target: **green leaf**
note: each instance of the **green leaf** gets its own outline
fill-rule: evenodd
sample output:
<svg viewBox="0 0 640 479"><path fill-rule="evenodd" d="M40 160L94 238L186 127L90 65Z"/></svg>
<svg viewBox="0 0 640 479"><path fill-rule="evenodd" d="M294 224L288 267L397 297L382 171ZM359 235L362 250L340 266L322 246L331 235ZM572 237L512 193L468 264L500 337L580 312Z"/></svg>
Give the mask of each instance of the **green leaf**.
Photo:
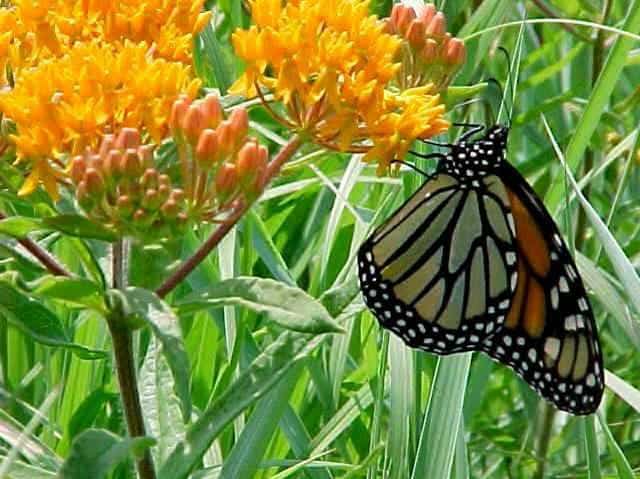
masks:
<svg viewBox="0 0 640 479"><path fill-rule="evenodd" d="M42 221L43 225L49 228L71 236L89 239L95 239L110 242L116 241L119 237L115 232L102 225L93 222L83 216L68 214L44 218Z"/></svg>
<svg viewBox="0 0 640 479"><path fill-rule="evenodd" d="M412 478L449 477L452 469L455 446L459 425L461 419L467 380L472 354L466 353L458 355L439 358L430 394L418 448L418 453L415 460Z"/></svg>
<svg viewBox="0 0 640 479"><path fill-rule="evenodd" d="M51 299L60 300L68 305L78 307L87 307L96 311L102 314L106 314L107 310L101 288L95 282L80 278L72 278L56 276L46 276L30 284L32 285L34 294Z"/></svg>
<svg viewBox="0 0 640 479"><path fill-rule="evenodd" d="M177 305L181 314L193 312L206 308L214 308L226 306L244 306L260 314L264 314L267 318L286 328L296 331L317 334L331 332L343 332L342 328L336 324L322 304L297 287L292 287L271 279L264 279L252 277L238 277L221 281L211 286L208 292L197 299Z"/></svg>
<svg viewBox="0 0 640 479"><path fill-rule="evenodd" d="M288 405L290 397L300 376L300 364L298 363L274 389L259 402L228 457L226 458L219 479L230 479L254 477L257 470L271 440L277 430L278 424Z"/></svg>
<svg viewBox="0 0 640 479"><path fill-rule="evenodd" d="M149 327L160 344L162 353L165 357L173 375L175 393L180 398L183 417L186 422L191 416L190 381L190 370L188 357L186 353L178 319L169 306L152 292L141 288L129 287L123 290L111 290L108 295L116 301L121 301L124 316L130 316L124 320L129 324L142 322Z"/></svg>
<svg viewBox="0 0 640 479"><path fill-rule="evenodd" d="M152 337L140 374L140 398L149 434L157 439L157 444L154 448L154 458L157 463L162 463L177 444L185 438L185 426L182 418L179 398L174 394L175 387L173 378L168 363L161 350L156 339Z"/></svg>
<svg viewBox="0 0 640 479"><path fill-rule="evenodd" d="M184 479L200 461L205 452L226 426L232 422L235 417L273 388L296 363L307 357L322 342L323 336L311 339L298 333L284 332L274 341L245 369L231 386L213 401L200 417L188 430L186 440L177 446L159 472L159 479Z"/></svg>
<svg viewBox="0 0 640 479"><path fill-rule="evenodd" d="M26 238L29 233L43 229L43 225L42 220L38 219L19 216L14 216L0 220L0 234L4 234L16 238L21 239Z"/></svg>
<svg viewBox="0 0 640 479"><path fill-rule="evenodd" d="M637 477L634 473L632 468L608 426L606 421L600 412L597 415L600 425L605 433L610 454L612 457L618 474L615 476L619 479L633 479Z"/></svg>
<svg viewBox="0 0 640 479"><path fill-rule="evenodd" d="M286 263L274 243L262 219L251 209L247 214L245 220L250 223L251 231L251 240L256 251L271 273L276 279L294 287L296 283L292 276Z"/></svg>
<svg viewBox="0 0 640 479"><path fill-rule="evenodd" d="M0 312L12 324L34 340L45 345L69 349L83 359L103 359L107 354L103 351L93 350L72 342L67 335L59 318L51 311L34 299L29 297L12 285L4 281L0 281Z"/></svg>
<svg viewBox="0 0 640 479"><path fill-rule="evenodd" d="M111 470L129 457L141 455L149 447L156 442L151 438L144 437L136 438L121 438L106 430L91 429L82 433L73 442L70 454L58 474L58 479L105 479Z"/></svg>

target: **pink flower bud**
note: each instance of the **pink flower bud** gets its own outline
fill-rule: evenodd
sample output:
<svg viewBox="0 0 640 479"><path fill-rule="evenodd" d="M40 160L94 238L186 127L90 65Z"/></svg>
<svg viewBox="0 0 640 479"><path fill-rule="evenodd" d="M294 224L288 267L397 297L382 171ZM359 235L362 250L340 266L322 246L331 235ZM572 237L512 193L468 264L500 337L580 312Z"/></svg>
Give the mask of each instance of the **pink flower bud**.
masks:
<svg viewBox="0 0 640 479"><path fill-rule="evenodd" d="M70 175L72 179L75 184L79 184L82 180L85 174L87 168L87 164L86 159L82 156L77 156L73 158L71 164L71 168Z"/></svg>
<svg viewBox="0 0 640 479"><path fill-rule="evenodd" d="M137 153L139 157L144 168L152 168L154 163L153 160L153 153L155 148L154 145L142 145L137 149Z"/></svg>
<svg viewBox="0 0 640 479"><path fill-rule="evenodd" d="M218 139L216 131L211 129L205 129L200 135L196 149L196 158L204 168L210 167L215 163L218 156L219 156Z"/></svg>
<svg viewBox="0 0 640 479"><path fill-rule="evenodd" d="M424 47L421 54L422 58L424 62L429 64L435 62L438 56L438 44L435 40L431 39L427 39Z"/></svg>
<svg viewBox="0 0 640 479"><path fill-rule="evenodd" d="M418 10L418 20L426 25L428 25L437 12L437 8L434 4L428 3Z"/></svg>
<svg viewBox="0 0 640 479"><path fill-rule="evenodd" d="M144 173L141 180L141 185L144 189L153 188L157 188L159 183L159 179L158 172L152 168L147 168Z"/></svg>
<svg viewBox="0 0 640 479"><path fill-rule="evenodd" d="M136 149L127 149L122 156L120 167L120 170L124 176L133 179L137 179L142 172L142 165L137 153Z"/></svg>
<svg viewBox="0 0 640 479"><path fill-rule="evenodd" d="M232 134L235 139L235 143L236 147L239 147L245 139L248 132L249 124L249 119L247 111L243 108L234 109L229 118Z"/></svg>
<svg viewBox="0 0 640 479"><path fill-rule="evenodd" d="M205 119L203 114L198 105L192 103L188 108L182 122L182 128L186 136L190 142L195 143L203 129L205 128Z"/></svg>
<svg viewBox="0 0 640 479"><path fill-rule="evenodd" d="M426 25L422 22L417 20L413 20L410 24L407 30L406 37L408 41L414 48L418 49L424 45L426 40L425 35L426 29Z"/></svg>
<svg viewBox="0 0 640 479"><path fill-rule="evenodd" d="M108 134L103 136L98 155L104 160L107 156L110 150L115 149L115 136L111 134Z"/></svg>
<svg viewBox="0 0 640 479"><path fill-rule="evenodd" d="M427 27L426 32L427 35L436 37L443 36L446 32L447 27L446 22L446 18L442 12L437 12L430 22Z"/></svg>
<svg viewBox="0 0 640 479"><path fill-rule="evenodd" d="M169 199L164 203L160 209L163 215L168 218L175 218L178 214L180 210L177 202L172 199Z"/></svg>
<svg viewBox="0 0 640 479"><path fill-rule="evenodd" d="M217 191L223 201L237 188L238 182L238 176L235 165L228 163L224 163L218 170L215 183Z"/></svg>
<svg viewBox="0 0 640 479"><path fill-rule="evenodd" d="M140 146L141 137L140 133L137 129L131 128L123 128L120 132L116 139L115 144L116 149L125 150L132 148L136 148Z"/></svg>
<svg viewBox="0 0 640 479"><path fill-rule="evenodd" d="M392 10L391 16L391 20L396 32L403 34L405 33L411 21L416 18L416 14L413 8L411 7L400 4L395 4Z"/></svg>
<svg viewBox="0 0 640 479"><path fill-rule="evenodd" d="M171 131L175 134L178 130L182 128L184 118L188 109L190 105L190 100L186 96L182 96L173 103L170 115L169 124Z"/></svg>
<svg viewBox="0 0 640 479"><path fill-rule="evenodd" d="M223 111L218 96L214 94L208 94L204 99L201 105L201 109L204 115L207 128L215 128L219 125L223 118Z"/></svg>
<svg viewBox="0 0 640 479"><path fill-rule="evenodd" d="M98 196L103 194L105 187L104 180L102 176L99 171L93 168L88 168L85 173L83 182L86 184L86 189L87 193L94 196Z"/></svg>
<svg viewBox="0 0 640 479"><path fill-rule="evenodd" d="M133 212L134 207L131 198L127 195L120 195L116 201L116 206L121 217L125 218L130 217Z"/></svg>
<svg viewBox="0 0 640 479"><path fill-rule="evenodd" d="M465 62L466 54L466 49L463 41L457 38L452 38L446 46L445 53L445 61L450 64L455 65L460 65Z"/></svg>

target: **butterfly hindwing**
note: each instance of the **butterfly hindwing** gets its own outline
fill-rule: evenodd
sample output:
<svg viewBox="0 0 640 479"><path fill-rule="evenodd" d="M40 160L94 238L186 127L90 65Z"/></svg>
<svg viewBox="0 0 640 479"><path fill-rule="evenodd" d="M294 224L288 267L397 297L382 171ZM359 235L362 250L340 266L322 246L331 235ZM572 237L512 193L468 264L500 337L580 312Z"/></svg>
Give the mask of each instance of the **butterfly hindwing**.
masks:
<svg viewBox="0 0 640 479"><path fill-rule="evenodd" d="M485 339L481 348L494 358L510 366L536 390L560 409L576 414L587 414L593 412L600 402L604 385L604 372L594 317L584 287L573 260L552 219L541 201L514 167L504 162L500 176L506 184L516 228L518 259L518 283L505 325L496 335Z"/></svg>
<svg viewBox="0 0 640 479"><path fill-rule="evenodd" d="M427 181L388 221L378 228L360 248L358 259L360 285L366 302L383 327L390 329L411 346L432 352L446 354L477 349L481 341L495 332L504 322L517 281L514 230L508 204L508 196L503 184L497 177L489 175L472 184L461 184L459 180L446 173L439 173Z"/></svg>

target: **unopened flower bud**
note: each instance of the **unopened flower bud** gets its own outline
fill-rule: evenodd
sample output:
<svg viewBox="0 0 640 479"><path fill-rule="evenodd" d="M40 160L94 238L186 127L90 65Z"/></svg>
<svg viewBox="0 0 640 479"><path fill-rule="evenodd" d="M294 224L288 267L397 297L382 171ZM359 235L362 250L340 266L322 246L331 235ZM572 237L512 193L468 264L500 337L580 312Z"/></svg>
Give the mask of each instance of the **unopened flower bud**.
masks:
<svg viewBox="0 0 640 479"><path fill-rule="evenodd" d="M455 65L460 65L465 62L466 52L465 46L463 41L457 38L453 38L446 44L445 55L445 60L448 64Z"/></svg>
<svg viewBox="0 0 640 479"><path fill-rule="evenodd" d="M226 200L227 196L233 192L237 188L238 180L238 176L235 165L230 163L224 163L218 170L215 183L216 189L222 201Z"/></svg>
<svg viewBox="0 0 640 479"><path fill-rule="evenodd" d="M143 222L147 220L149 215L147 213L144 209L137 209L133 215L133 217L134 221L139 222Z"/></svg>
<svg viewBox="0 0 640 479"><path fill-rule="evenodd" d="M407 30L406 37L408 41L413 47L417 49L424 45L426 40L425 36L426 28L425 23L417 20L413 20L410 24Z"/></svg>
<svg viewBox="0 0 640 479"><path fill-rule="evenodd" d="M151 168L153 167L153 159L154 145L142 145L137 149L137 153L141 161L142 165L144 169Z"/></svg>
<svg viewBox="0 0 640 479"><path fill-rule="evenodd" d="M421 55L423 61L429 64L435 62L437 58L438 54L438 45L436 41L432 39L427 39Z"/></svg>
<svg viewBox="0 0 640 479"><path fill-rule="evenodd" d="M110 150L106 156L103 161L103 170L105 174L110 176L115 179L116 179L122 175L121 166L123 155L119 151L115 150Z"/></svg>
<svg viewBox="0 0 640 479"><path fill-rule="evenodd" d="M120 170L123 175L131 179L137 179L142 171L142 165L137 153L136 149L128 149L122 156Z"/></svg>
<svg viewBox="0 0 640 479"><path fill-rule="evenodd" d="M133 212L134 207L131 198L127 195L120 195L116 201L116 206L118 210L121 217L130 217Z"/></svg>
<svg viewBox="0 0 640 479"><path fill-rule="evenodd" d="M413 8L400 4L395 4L392 10L391 16L391 20L396 32L404 34L412 20L413 20L417 17Z"/></svg>
<svg viewBox="0 0 640 479"><path fill-rule="evenodd" d="M181 189L173 189L170 194L169 199L174 201L177 203L181 203L183 202L185 198L185 194L183 190Z"/></svg>
<svg viewBox="0 0 640 479"><path fill-rule="evenodd" d="M78 185L76 189L76 197L80 205L85 211L89 212L92 208L95 202L94 198L90 195L87 189L87 184L85 181L81 181Z"/></svg>
<svg viewBox="0 0 640 479"><path fill-rule="evenodd" d="M201 132L205 126L205 121L204 116L198 104L191 104L188 108L182 122L182 128L186 136L192 143L196 142Z"/></svg>
<svg viewBox="0 0 640 479"><path fill-rule="evenodd" d="M72 179L75 184L79 184L82 180L85 174L87 167L87 163L84 157L79 155L79 156L74 157L71 163L70 175Z"/></svg>
<svg viewBox="0 0 640 479"><path fill-rule="evenodd" d="M235 137L234 137L230 121L225 119L219 126L216 131L217 135L217 144L220 158L225 158L231 154L232 154L235 149Z"/></svg>
<svg viewBox="0 0 640 479"><path fill-rule="evenodd" d="M431 20L427 27L426 31L427 35L436 37L443 36L446 32L447 25L446 24L446 18L442 12L437 12Z"/></svg>
<svg viewBox="0 0 640 479"><path fill-rule="evenodd" d="M231 133L235 139L235 143L236 147L239 147L247 136L249 125L249 119L247 111L243 108L240 108L233 110L229 118L231 126Z"/></svg>
<svg viewBox="0 0 640 479"><path fill-rule="evenodd" d="M202 166L206 168L211 166L215 163L218 153L218 138L215 130L209 129L204 129L199 137L196 149L196 158Z"/></svg>
<svg viewBox="0 0 640 479"><path fill-rule="evenodd" d="M148 189L144 194L141 202L142 206L148 210L157 210L162 202L159 195L157 190L153 189Z"/></svg>
<svg viewBox="0 0 640 479"><path fill-rule="evenodd" d="M141 182L141 186L145 189L154 188L158 188L159 181L158 176L159 178L158 172L152 168L147 168L142 177Z"/></svg>
<svg viewBox="0 0 640 479"><path fill-rule="evenodd" d="M223 118L223 111L218 96L214 94L208 94L203 100L201 105L201 109L204 115L207 128L215 128L219 125Z"/></svg>
<svg viewBox="0 0 640 479"><path fill-rule="evenodd" d="M115 138L113 134L108 134L103 137L99 150L99 156L104 160L107 156L110 150L115 149Z"/></svg>
<svg viewBox="0 0 640 479"><path fill-rule="evenodd" d="M169 186L165 185L160 185L157 190L161 203L162 203L168 200L170 196L171 190Z"/></svg>
<svg viewBox="0 0 640 479"><path fill-rule="evenodd" d="M182 96L173 103L170 115L169 124L171 131L175 134L178 130L182 128L184 118L189 107L191 102L189 100L187 96Z"/></svg>
<svg viewBox="0 0 640 479"><path fill-rule="evenodd" d="M166 185L170 187L171 186L171 182L170 177L166 174L162 174L158 176L158 184L161 185Z"/></svg>
<svg viewBox="0 0 640 479"><path fill-rule="evenodd" d="M97 196L103 194L105 186L104 180L98 170L94 168L88 168L85 173L83 181L86 185L86 191L91 195Z"/></svg>
<svg viewBox="0 0 640 479"><path fill-rule="evenodd" d="M243 183L252 183L258 172L265 168L266 162L266 155L262 152L259 144L255 141L249 141L239 150L236 162L236 169L238 177Z"/></svg>
<svg viewBox="0 0 640 479"><path fill-rule="evenodd" d="M422 22L426 25L428 25L437 12L437 9L435 5L430 3L419 8L418 13L418 20Z"/></svg>
<svg viewBox="0 0 640 479"><path fill-rule="evenodd" d="M171 198L164 203L160 209L163 215L168 218L175 218L178 214L180 210L178 203Z"/></svg>
<svg viewBox="0 0 640 479"><path fill-rule="evenodd" d="M134 149L141 145L140 144L141 138L140 133L137 129L131 128L123 128L118 135L115 142L115 147L121 150Z"/></svg>

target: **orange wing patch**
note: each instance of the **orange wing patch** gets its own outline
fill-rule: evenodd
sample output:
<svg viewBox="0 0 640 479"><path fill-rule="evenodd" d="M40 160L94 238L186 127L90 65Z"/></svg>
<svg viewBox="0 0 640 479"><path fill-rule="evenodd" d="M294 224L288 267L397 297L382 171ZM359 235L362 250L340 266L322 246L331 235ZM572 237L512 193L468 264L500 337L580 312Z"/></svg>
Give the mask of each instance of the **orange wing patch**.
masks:
<svg viewBox="0 0 640 479"><path fill-rule="evenodd" d="M537 338L541 336L544 330L546 321L546 301L544 289L535 276L543 278L549 273L551 261L548 246L536 222L522 202L511 190L507 189L516 228L516 238L519 256L518 261L518 282L509 313L506 319L505 326L514 330L521 322L523 328L530 337Z"/></svg>
<svg viewBox="0 0 640 479"><path fill-rule="evenodd" d="M539 276L545 276L549 272L551 260L547 244L537 224L521 201L510 189L507 190L516 227L516 237L518 246L520 253L525 255L527 261L535 273Z"/></svg>

